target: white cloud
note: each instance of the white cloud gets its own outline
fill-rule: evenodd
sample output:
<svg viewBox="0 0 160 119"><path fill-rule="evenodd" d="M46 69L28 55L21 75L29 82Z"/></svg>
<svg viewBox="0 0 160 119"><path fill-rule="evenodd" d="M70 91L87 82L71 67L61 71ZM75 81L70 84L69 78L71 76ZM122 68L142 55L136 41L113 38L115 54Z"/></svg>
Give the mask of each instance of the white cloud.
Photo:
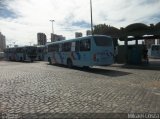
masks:
<svg viewBox="0 0 160 119"><path fill-rule="evenodd" d="M16 13L18 17L13 19L11 18L0 18L0 26L1 31L6 37L7 43L11 43L16 41L16 44L22 45L29 44L29 42L33 42L35 44L37 41L37 32L44 32L47 36L48 39L50 39L51 28L51 24L50 19L55 19L54 28L55 33L64 35L68 38L74 38L74 32L78 31L84 33L87 28L83 28L79 26L72 26L72 23L79 22L83 21L90 24L90 9L89 0L60 0L15 0L13 1L9 1L7 5L9 9ZM117 27L124 27L132 23L137 22L141 22L149 24L152 23L157 23L158 19L160 21L159 17L153 19L154 15L158 15L158 12L160 8L160 0L152 0L156 2L148 2L148 0L131 0L133 1L127 0L92 0L93 4L93 18L94 24L98 24L105 23Z"/></svg>

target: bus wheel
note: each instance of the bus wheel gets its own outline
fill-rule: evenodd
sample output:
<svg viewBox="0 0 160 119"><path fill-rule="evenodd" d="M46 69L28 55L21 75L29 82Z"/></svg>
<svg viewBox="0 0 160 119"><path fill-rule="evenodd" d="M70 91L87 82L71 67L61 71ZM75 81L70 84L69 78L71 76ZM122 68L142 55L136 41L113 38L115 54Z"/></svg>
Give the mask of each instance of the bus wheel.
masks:
<svg viewBox="0 0 160 119"><path fill-rule="evenodd" d="M42 61L41 60L41 57L39 55L38 60Z"/></svg>
<svg viewBox="0 0 160 119"><path fill-rule="evenodd" d="M22 62L23 61L21 56L20 58L20 62Z"/></svg>
<svg viewBox="0 0 160 119"><path fill-rule="evenodd" d="M72 68L73 64L71 59L68 59L67 62L67 66L70 68Z"/></svg>

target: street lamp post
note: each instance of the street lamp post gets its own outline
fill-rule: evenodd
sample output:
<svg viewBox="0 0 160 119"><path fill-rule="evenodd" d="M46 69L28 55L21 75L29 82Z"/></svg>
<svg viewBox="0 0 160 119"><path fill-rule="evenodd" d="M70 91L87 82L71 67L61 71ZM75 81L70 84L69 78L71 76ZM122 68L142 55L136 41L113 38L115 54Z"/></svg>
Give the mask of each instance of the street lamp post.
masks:
<svg viewBox="0 0 160 119"><path fill-rule="evenodd" d="M54 35L53 23L54 22L56 21L54 20L50 20L52 23L52 32Z"/></svg>
<svg viewBox="0 0 160 119"><path fill-rule="evenodd" d="M93 36L93 24L92 11L92 0L90 0L90 7L91 19L91 32Z"/></svg>

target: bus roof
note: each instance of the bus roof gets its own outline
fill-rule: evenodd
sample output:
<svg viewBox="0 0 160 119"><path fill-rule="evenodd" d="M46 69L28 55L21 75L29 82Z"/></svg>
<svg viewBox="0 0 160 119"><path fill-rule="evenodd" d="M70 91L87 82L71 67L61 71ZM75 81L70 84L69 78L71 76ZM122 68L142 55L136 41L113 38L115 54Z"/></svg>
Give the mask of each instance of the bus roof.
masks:
<svg viewBox="0 0 160 119"><path fill-rule="evenodd" d="M26 48L31 47L37 47L35 46L22 46L18 47L14 47L6 48L7 49L14 49L21 48L25 48L28 47Z"/></svg>
<svg viewBox="0 0 160 119"><path fill-rule="evenodd" d="M65 40L53 42L46 44L48 45L53 44L62 43L74 41L83 39L87 38L98 37L98 36L102 37L106 37L111 38L110 36L102 35L94 35L92 36L91 34L90 36L80 37L72 39Z"/></svg>

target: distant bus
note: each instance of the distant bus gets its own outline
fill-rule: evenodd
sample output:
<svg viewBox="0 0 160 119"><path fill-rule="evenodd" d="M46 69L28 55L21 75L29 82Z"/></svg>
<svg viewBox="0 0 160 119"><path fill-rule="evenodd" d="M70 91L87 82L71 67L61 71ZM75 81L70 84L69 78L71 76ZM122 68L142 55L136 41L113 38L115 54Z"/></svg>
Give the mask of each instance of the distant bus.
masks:
<svg viewBox="0 0 160 119"><path fill-rule="evenodd" d="M36 60L42 61L43 59L44 61L45 53L45 46L43 45L39 46L37 46L37 56Z"/></svg>
<svg viewBox="0 0 160 119"><path fill-rule="evenodd" d="M36 59L37 55L37 47L33 46L23 46L25 47L10 48L6 48L5 51L5 56L6 60L13 61L31 61L32 62Z"/></svg>
<svg viewBox="0 0 160 119"><path fill-rule="evenodd" d="M0 59L3 59L4 57L4 52L0 52Z"/></svg>
<svg viewBox="0 0 160 119"><path fill-rule="evenodd" d="M152 58L160 58L160 44L156 45L152 45L151 48L151 52L150 50L151 54L150 52Z"/></svg>
<svg viewBox="0 0 160 119"><path fill-rule="evenodd" d="M67 65L70 69L73 66L85 67L101 65L110 65L114 63L114 57L113 59L114 53L114 48L112 38L108 36L99 35L95 35L93 36L83 37L70 40L66 40L62 41L54 42L47 45L47 53L48 61L50 64L54 64L54 63Z"/></svg>

